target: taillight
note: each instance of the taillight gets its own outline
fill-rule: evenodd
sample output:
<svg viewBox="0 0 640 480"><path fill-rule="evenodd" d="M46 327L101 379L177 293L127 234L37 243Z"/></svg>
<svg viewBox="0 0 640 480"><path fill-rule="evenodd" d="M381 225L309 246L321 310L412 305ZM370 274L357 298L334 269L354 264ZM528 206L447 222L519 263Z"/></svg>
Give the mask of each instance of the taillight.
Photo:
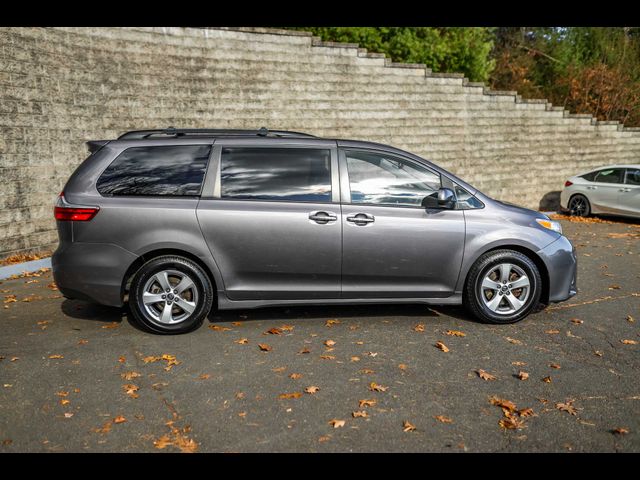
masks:
<svg viewBox="0 0 640 480"><path fill-rule="evenodd" d="M64 196L64 191L59 196L54 209L54 216L57 221L90 221L98 212L100 207L94 206L75 205L67 202Z"/></svg>
<svg viewBox="0 0 640 480"><path fill-rule="evenodd" d="M567 180L564 185L565 187L569 187L570 186L574 184L571 181Z"/></svg>

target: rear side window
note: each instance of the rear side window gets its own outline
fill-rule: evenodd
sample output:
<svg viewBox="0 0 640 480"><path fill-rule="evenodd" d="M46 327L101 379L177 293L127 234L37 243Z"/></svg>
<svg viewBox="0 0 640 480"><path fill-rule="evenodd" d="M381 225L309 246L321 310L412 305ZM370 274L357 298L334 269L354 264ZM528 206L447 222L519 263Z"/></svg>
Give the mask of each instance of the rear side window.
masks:
<svg viewBox="0 0 640 480"><path fill-rule="evenodd" d="M303 202L331 202L331 178L330 149L290 148L223 148L221 155L221 197L231 199L268 200Z"/></svg>
<svg viewBox="0 0 640 480"><path fill-rule="evenodd" d="M591 172L581 176L581 178L582 178L588 181L594 181L594 179L596 175L598 172Z"/></svg>
<svg viewBox="0 0 640 480"><path fill-rule="evenodd" d="M594 181L602 183L623 183L624 169L615 168L613 169L606 169L598 171L595 176Z"/></svg>
<svg viewBox="0 0 640 480"><path fill-rule="evenodd" d="M125 150L110 164L97 181L97 189L102 195L145 196L191 196L200 194L202 183L211 149L211 145L186 145L182 146L159 146L133 147Z"/></svg>

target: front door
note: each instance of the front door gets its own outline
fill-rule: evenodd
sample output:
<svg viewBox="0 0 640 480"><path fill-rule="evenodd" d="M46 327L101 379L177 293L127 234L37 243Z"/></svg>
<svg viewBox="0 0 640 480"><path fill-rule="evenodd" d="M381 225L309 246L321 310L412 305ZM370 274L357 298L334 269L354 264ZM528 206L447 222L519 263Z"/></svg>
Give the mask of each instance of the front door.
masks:
<svg viewBox="0 0 640 480"><path fill-rule="evenodd" d="M465 229L463 210L428 209L422 206L426 196L435 196L442 183L438 173L410 159L375 150L343 149L340 154L342 196L343 251L342 298L398 298L449 297L454 291L461 265L464 247Z"/></svg>
<svg viewBox="0 0 640 480"><path fill-rule="evenodd" d="M621 186L619 196L618 202L620 209L624 214L629 215L640 216L640 168L627 168L626 173L625 184Z"/></svg>
<svg viewBox="0 0 640 480"><path fill-rule="evenodd" d="M592 184L586 187L591 190L589 197L590 201L596 206L597 210L606 213L621 213L618 203L620 191L624 186L624 180L625 168L610 168L597 171Z"/></svg>
<svg viewBox="0 0 640 480"><path fill-rule="evenodd" d="M269 147L248 141L239 144L237 140L216 140L212 161L213 175L207 174L207 182L216 182L209 197L204 192L198 206L197 215L205 238L222 275L226 293L231 300L252 300L340 298L341 248L341 215L339 203L336 142L312 141L307 144L279 146L275 140L269 140Z"/></svg>

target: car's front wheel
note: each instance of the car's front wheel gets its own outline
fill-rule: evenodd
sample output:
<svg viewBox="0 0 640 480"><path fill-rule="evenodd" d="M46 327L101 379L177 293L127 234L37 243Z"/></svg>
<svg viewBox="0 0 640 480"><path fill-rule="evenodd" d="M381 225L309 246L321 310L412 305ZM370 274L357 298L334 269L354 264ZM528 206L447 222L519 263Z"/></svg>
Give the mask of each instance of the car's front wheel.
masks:
<svg viewBox="0 0 640 480"><path fill-rule="evenodd" d="M580 194L575 194L577 195L572 196L569 202L568 207L571 215L575 216L584 217L588 217L591 211L590 206L589 200L584 196Z"/></svg>
<svg viewBox="0 0 640 480"><path fill-rule="evenodd" d="M133 277L129 294L129 307L136 321L143 327L156 333L174 334L188 332L199 327L210 311L213 301L213 289L210 280L200 266L188 259L178 256L162 256L151 260L144 264Z"/></svg>
<svg viewBox="0 0 640 480"><path fill-rule="evenodd" d="M463 297L465 305L475 316L486 322L498 324L505 324L518 322L527 316L538 304L541 296L542 280L538 269L533 261L525 255L519 252L511 250L496 250L482 255L471 268L468 274Z"/></svg>

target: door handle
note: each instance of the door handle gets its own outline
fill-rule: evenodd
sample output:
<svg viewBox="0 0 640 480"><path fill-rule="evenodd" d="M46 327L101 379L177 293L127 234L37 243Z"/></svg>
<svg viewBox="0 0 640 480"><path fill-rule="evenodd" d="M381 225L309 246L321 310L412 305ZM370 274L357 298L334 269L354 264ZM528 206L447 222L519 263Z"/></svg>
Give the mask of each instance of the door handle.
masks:
<svg viewBox="0 0 640 480"><path fill-rule="evenodd" d="M594 190L598 188L595 186L587 186L587 189L592 190Z"/></svg>
<svg viewBox="0 0 640 480"><path fill-rule="evenodd" d="M353 216L347 217L347 221L350 222L354 223L359 226L363 226L374 222L375 221L375 217L371 215L363 213L359 213Z"/></svg>
<svg viewBox="0 0 640 480"><path fill-rule="evenodd" d="M332 221L337 221L337 216L331 213L323 211L318 211L316 212L311 212L308 218L313 221L319 224L326 224Z"/></svg>

